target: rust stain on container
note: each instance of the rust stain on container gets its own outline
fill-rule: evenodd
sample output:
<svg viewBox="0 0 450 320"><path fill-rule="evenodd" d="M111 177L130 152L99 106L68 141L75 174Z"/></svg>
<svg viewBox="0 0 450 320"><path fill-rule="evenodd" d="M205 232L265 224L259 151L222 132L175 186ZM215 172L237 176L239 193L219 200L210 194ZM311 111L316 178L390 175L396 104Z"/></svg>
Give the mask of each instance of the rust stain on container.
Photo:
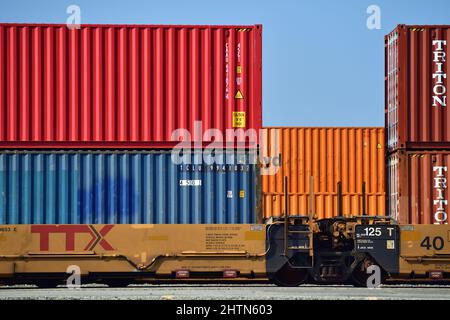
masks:
<svg viewBox="0 0 450 320"><path fill-rule="evenodd" d="M442 150L450 149L450 107L448 99L449 84L448 76L450 49L450 26L413 26L399 25L396 29L385 37L385 119L388 151L393 152L399 149L438 149Z"/></svg>
<svg viewBox="0 0 450 320"><path fill-rule="evenodd" d="M448 220L450 193L448 186L450 181L450 151L399 151L389 156L387 160L388 182L388 214L398 220L399 223L406 224L447 224Z"/></svg>
<svg viewBox="0 0 450 320"><path fill-rule="evenodd" d="M338 182L342 182L343 206L343 214L347 216L359 215L363 214L363 182L366 182L366 214L373 215L385 215L384 128L263 128L261 152L266 169L262 171L264 216L267 218L280 216L283 212L283 178L286 174L289 178L290 208L291 214L306 215L310 213L310 175L314 180L314 213L318 219L338 216ZM278 165L279 169L275 175L270 174Z"/></svg>
<svg viewBox="0 0 450 320"><path fill-rule="evenodd" d="M192 141L212 142L212 137L203 136L208 129L215 128L225 135L227 129L233 130L234 114L240 114L238 129L260 129L262 122L261 66L262 62L262 27L258 25L245 27L237 26L82 25L80 29L69 30L66 25L28 24L0 24L0 134L1 148L171 148L179 141L177 136L171 137L175 129L188 129ZM202 121L202 127L196 131L195 121ZM242 98L234 99L237 92L241 92ZM215 136L217 142L225 140Z"/></svg>

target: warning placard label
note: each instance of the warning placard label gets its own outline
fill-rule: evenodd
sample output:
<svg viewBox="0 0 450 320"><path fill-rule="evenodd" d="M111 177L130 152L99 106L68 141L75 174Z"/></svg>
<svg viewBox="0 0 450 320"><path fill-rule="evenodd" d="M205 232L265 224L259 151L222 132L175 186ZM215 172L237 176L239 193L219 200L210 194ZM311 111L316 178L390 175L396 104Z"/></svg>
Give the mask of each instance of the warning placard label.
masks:
<svg viewBox="0 0 450 320"><path fill-rule="evenodd" d="M245 112L233 112L233 119L232 124L233 122L233 128L245 128L246 126L246 117Z"/></svg>

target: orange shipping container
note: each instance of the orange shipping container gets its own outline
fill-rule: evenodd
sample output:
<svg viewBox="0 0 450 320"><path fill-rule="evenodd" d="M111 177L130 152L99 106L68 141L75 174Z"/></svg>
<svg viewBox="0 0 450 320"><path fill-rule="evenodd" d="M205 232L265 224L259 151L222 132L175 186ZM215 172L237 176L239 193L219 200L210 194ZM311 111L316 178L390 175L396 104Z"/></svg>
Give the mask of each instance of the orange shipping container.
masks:
<svg viewBox="0 0 450 320"><path fill-rule="evenodd" d="M262 154L265 167L272 170L262 170L264 218L277 217L283 214L284 201L283 176L288 175L290 215L308 215L312 210L315 217L319 219L333 217L338 215L338 181L342 184L342 211L345 216L363 215L364 211L363 206L363 182L366 184L366 215L385 215L385 178L384 157L385 153L384 128L289 128L285 127L277 128L270 127L263 129ZM313 190L314 204L311 209L310 200L310 176L313 176ZM277 174L268 174L274 170L278 166Z"/></svg>

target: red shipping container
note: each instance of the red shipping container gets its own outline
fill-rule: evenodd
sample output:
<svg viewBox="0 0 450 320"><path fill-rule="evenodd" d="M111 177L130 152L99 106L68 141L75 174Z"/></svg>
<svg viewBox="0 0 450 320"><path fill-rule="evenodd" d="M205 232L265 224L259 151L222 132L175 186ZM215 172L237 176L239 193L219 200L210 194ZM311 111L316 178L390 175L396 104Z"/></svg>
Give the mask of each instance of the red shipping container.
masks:
<svg viewBox="0 0 450 320"><path fill-rule="evenodd" d="M450 181L450 151L413 151L409 152L403 151L399 151L390 155L387 160L388 200L388 213L402 224L448 224L449 205L450 197L449 185Z"/></svg>
<svg viewBox="0 0 450 320"><path fill-rule="evenodd" d="M248 129L260 130L262 123L262 29L261 25L249 26L186 26L140 25L82 25L80 29L70 29L65 25L29 24L0 24L0 148L171 148L179 142L179 136L172 136L173 130L183 128L189 131L191 141L202 142L204 147L212 141L224 141L224 137L208 135L207 130L213 128L220 130L220 134L244 132ZM195 121L201 121L201 127L195 125Z"/></svg>
<svg viewBox="0 0 450 320"><path fill-rule="evenodd" d="M386 140L389 153L399 149L450 149L450 104L448 98L448 93L450 89L448 76L450 49L450 26L411 26L399 25L395 30L385 37L385 108Z"/></svg>

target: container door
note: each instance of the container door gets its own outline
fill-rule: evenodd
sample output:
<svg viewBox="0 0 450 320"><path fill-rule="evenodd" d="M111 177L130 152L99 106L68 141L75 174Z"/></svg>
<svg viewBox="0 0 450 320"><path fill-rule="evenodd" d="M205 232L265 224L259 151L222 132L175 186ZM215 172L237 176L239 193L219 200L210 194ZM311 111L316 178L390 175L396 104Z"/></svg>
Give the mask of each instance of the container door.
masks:
<svg viewBox="0 0 450 320"><path fill-rule="evenodd" d="M387 123L386 121L387 129L387 143L389 151L397 148L398 140L398 36L397 32L393 32L388 38L387 49L387 65L386 69L387 87L386 85L387 97L386 105L387 111Z"/></svg>
<svg viewBox="0 0 450 320"><path fill-rule="evenodd" d="M398 221L399 215L399 187L398 183L399 169L399 159L397 154L389 156L387 165L388 179L387 188L388 188L387 192L388 198L388 210L387 215Z"/></svg>

